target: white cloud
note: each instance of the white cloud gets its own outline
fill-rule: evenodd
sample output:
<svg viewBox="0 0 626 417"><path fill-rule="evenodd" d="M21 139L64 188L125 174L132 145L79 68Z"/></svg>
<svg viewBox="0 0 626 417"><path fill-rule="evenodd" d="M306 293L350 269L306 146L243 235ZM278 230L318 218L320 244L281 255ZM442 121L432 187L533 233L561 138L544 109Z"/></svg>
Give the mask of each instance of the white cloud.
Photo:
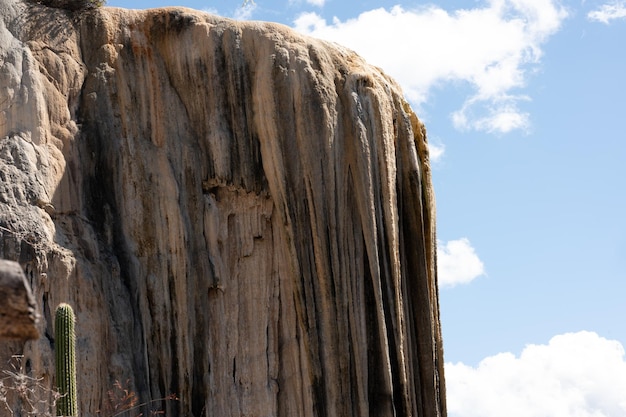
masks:
<svg viewBox="0 0 626 417"><path fill-rule="evenodd" d="M479 258L467 237L462 239L448 241L445 245L438 241L437 248L438 280L441 287L452 287L461 284L469 283L476 278L485 274L483 262Z"/></svg>
<svg viewBox="0 0 626 417"><path fill-rule="evenodd" d="M326 1L327 0L306 0L306 2L307 4L319 7L323 7L325 5ZM303 1L301 0L290 0L288 1L289 5L291 5L299 4Z"/></svg>
<svg viewBox="0 0 626 417"><path fill-rule="evenodd" d="M399 81L412 104L419 106L426 102L430 90L438 86L461 83L470 85L474 90L454 117L464 121L463 128L504 132L528 126L528 115L519 110L518 103L529 98L514 92L524 87L529 74L540 61L542 54L541 46L559 29L568 12L554 0L488 0L484 7L449 12L435 5L409 10L396 6L389 10L381 8L361 13L358 17L344 21L335 18L330 24L316 13L302 13L294 23L295 28L302 32L343 44L355 50L370 62L381 67Z"/></svg>
<svg viewBox="0 0 626 417"><path fill-rule="evenodd" d="M626 415L626 363L623 346L617 341L605 339L592 332L579 332L559 335L552 338L547 345L528 345L518 358L511 353L503 353L486 358L475 367L468 366L461 363L447 363L445 367L449 417L622 417Z"/></svg>
<svg viewBox="0 0 626 417"><path fill-rule="evenodd" d="M206 7L200 10L202 11L210 14L219 15L219 11L215 8L211 7Z"/></svg>
<svg viewBox="0 0 626 417"><path fill-rule="evenodd" d="M442 158L445 152L445 145L441 144L437 144L430 142L428 143L429 155L430 161L434 163L439 162Z"/></svg>
<svg viewBox="0 0 626 417"><path fill-rule="evenodd" d="M253 13L257 7L256 3L252 1L248 2L242 6L236 9L233 18L237 20L250 20L252 16Z"/></svg>
<svg viewBox="0 0 626 417"><path fill-rule="evenodd" d="M622 19L626 18L626 2L622 1L617 1L605 4L599 7L599 8L588 13L587 16L589 20L594 21L600 22L605 24L609 24L611 20Z"/></svg>
<svg viewBox="0 0 626 417"><path fill-rule="evenodd" d="M487 116L475 117L472 116L472 105L474 100L469 99L461 109L452 113L452 119L454 126L458 129L462 130L474 127L474 128L492 133L507 133L516 129L522 129L527 130L530 126L530 114L519 111L515 105L510 103L506 103L494 106L489 106L485 109ZM520 101L528 98L519 95L515 100Z"/></svg>

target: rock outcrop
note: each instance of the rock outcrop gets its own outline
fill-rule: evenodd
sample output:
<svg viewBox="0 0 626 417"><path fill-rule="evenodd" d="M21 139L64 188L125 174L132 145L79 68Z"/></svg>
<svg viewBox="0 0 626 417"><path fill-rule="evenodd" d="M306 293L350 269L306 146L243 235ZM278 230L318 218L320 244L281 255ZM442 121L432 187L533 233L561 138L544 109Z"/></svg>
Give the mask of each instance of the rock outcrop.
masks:
<svg viewBox="0 0 626 417"><path fill-rule="evenodd" d="M13 339L24 340L37 339L39 336L36 325L37 321L36 307L32 293L25 276L19 264L13 261L0 260L0 300L3 300L0 304L0 339Z"/></svg>
<svg viewBox="0 0 626 417"><path fill-rule="evenodd" d="M92 416L106 404L106 393L116 380L127 381L144 401L176 393L180 400L161 403L169 416L445 416L445 397L435 258L435 213L425 132L395 82L345 48L300 35L278 24L238 22L187 9L173 8L140 11L106 8L75 14L15 0L0 0L0 256L18 261L24 269L40 309L40 340L0 345L0 357L21 351L34 373L48 383L53 377L53 335L51 313L59 302L72 303L77 315L78 380L81 416Z"/></svg>

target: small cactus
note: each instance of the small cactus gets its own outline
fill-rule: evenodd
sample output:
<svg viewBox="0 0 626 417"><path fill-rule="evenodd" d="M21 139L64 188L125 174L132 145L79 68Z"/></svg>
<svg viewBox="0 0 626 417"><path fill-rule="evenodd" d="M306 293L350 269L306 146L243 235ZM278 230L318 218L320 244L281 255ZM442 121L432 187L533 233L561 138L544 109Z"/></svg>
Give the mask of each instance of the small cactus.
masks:
<svg viewBox="0 0 626 417"><path fill-rule="evenodd" d="M68 304L62 303L57 307L55 315L55 345L56 367L56 383L58 391L62 396L57 403L57 416L78 416L77 390L76 383L75 342L75 317L72 307Z"/></svg>

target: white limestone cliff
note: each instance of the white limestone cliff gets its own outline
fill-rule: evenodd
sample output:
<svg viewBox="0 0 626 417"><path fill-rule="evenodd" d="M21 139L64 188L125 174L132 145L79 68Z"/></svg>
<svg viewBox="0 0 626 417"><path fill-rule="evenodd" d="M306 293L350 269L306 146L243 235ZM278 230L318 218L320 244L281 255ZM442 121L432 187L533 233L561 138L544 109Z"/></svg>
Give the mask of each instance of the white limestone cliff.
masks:
<svg viewBox="0 0 626 417"><path fill-rule="evenodd" d="M77 316L78 383L82 417L96 415L115 380L127 381L144 401L174 393L181 399L164 403L168 416L445 416L445 395L435 259L435 209L425 131L394 81L346 48L297 34L286 27L270 23L238 22L187 9L173 8L138 11L110 8L74 13L14 0L0 0L0 255L23 266L41 312L39 341L1 343L0 358L20 351L31 362L32 371L49 383L53 377L53 337L51 313L59 302L72 303Z"/></svg>

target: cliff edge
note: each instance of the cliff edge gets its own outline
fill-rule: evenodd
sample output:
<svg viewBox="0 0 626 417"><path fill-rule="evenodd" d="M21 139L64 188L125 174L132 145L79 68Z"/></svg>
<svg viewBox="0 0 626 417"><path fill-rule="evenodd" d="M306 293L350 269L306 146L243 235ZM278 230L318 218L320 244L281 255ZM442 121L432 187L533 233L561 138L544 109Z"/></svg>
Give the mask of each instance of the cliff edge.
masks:
<svg viewBox="0 0 626 417"><path fill-rule="evenodd" d="M0 360L18 352L25 355L31 373L49 384L54 375L52 313L60 302L72 303L77 316L78 384L81 416L93 416L103 405L114 381L127 381L144 401L176 393L180 400L163 403L168 416L398 416L443 417L446 413L435 252L435 212L425 131L394 81L347 49L298 34L286 27L270 23L238 22L189 9L168 8L143 11L103 8L77 14L14 0L0 0L0 257L18 261L26 273L39 309L39 341L0 343Z"/></svg>

